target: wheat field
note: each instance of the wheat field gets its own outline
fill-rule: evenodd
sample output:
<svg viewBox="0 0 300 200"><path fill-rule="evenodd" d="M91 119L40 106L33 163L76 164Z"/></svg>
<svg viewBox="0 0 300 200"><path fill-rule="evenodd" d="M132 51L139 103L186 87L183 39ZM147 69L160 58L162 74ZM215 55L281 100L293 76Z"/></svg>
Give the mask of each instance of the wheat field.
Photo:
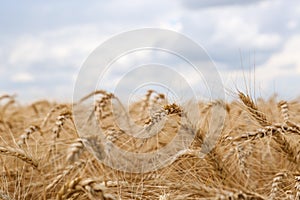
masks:
<svg viewBox="0 0 300 200"><path fill-rule="evenodd" d="M194 140L187 149L175 155L172 159L172 163L156 170L145 173L133 173L117 170L102 163L101 158L109 156L105 150L108 144L100 139L91 137L82 138L77 131L73 115L73 105L69 103L58 103L45 100L23 105L10 95L1 95L0 100L0 200L25 199L79 199L156 199L160 200L191 199L241 200L246 199L300 199L300 103L299 99L288 101L281 100L274 96L269 99L256 99L237 90L235 100L228 102L219 101L203 102L197 102L199 112L197 116L189 115L181 106L174 103L169 103L164 94L149 90L142 99L131 104L127 116L150 133L164 120L162 129L155 136L144 139L135 138L124 130L114 123L114 113L111 108L112 101L119 100L115 95L105 91L96 91L84 97L78 104L92 98L96 99L92 113L98 121L106 140L128 151L143 153L151 152L162 148L169 143L181 127L186 131L194 134ZM202 149L206 136L211 130L219 131L220 135L211 150L205 153ZM222 110L226 113L224 123L209 123L214 110Z"/></svg>

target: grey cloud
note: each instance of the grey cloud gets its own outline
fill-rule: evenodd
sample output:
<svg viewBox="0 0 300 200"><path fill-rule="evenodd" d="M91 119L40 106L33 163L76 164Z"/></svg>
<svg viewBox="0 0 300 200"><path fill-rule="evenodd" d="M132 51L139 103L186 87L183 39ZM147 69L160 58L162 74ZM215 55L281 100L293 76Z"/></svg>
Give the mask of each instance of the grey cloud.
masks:
<svg viewBox="0 0 300 200"><path fill-rule="evenodd" d="M71 78L77 71L86 57L90 50L78 51L88 46L95 47L111 35L135 28L150 27L157 27L174 22L180 24L180 31L204 47L215 62L221 66L223 70L233 72L241 67L241 60L245 67L255 64L259 66L265 64L271 56L281 51L287 41L294 35L299 34L300 27L299 20L299 0L290 0L288 5L285 1L267 2L263 3L259 0L194 0L162 1L156 0L149 2L130 3L123 1L93 1L86 3L76 0L70 5L64 1L38 2L29 0L25 3L13 0L3 4L0 9L3 16L0 20L1 31L0 36L0 81L1 89L16 92L20 95L27 95L29 99L34 93L60 95L73 87ZM12 65L8 61L11 55L11 51L18 38L28 35L37 38L42 37L48 46L38 61L31 62L26 65L23 60ZM24 84L12 83L8 77L23 71L30 73L37 77L33 82ZM173 66L179 63L178 59L171 56L165 57L157 57L157 62ZM193 61L203 60L196 51L178 43ZM62 46L67 50L71 52L70 56L64 56L60 53L49 56L55 46ZM273 45L268 43L270 36L279 35L280 41ZM81 27L63 35L59 35L60 30L64 30L71 27ZM289 29L288 24L291 20L296 22L295 28ZM117 77L122 76L120 68L112 75ZM233 19L239 19L240 23L229 24ZM53 37L42 36L50 31ZM90 25L97 30L87 29ZM289 77L279 81L286 82ZM225 23L220 27L220 22ZM262 38L257 42L258 37ZM295 76L294 81L298 82ZM256 32L251 33L252 29Z"/></svg>
<svg viewBox="0 0 300 200"><path fill-rule="evenodd" d="M240 68L241 64L241 60L245 65L260 65L264 63L275 53L281 51L286 41L294 34L299 34L300 24L292 30L288 30L287 25L290 20L297 20L299 13L296 12L296 8L300 6L297 1L291 1L290 4L285 4L284 1L279 1L275 4L270 3L265 5L259 4L245 8L228 7L220 9L213 8L196 12L191 12L192 14L183 15L181 19L185 33L204 47L215 62L223 64L221 65L228 70L234 70ZM238 20L241 22L230 26L231 20ZM221 36L221 39L215 40L215 34ZM272 42L271 37L273 37L275 41L277 36L277 42ZM222 22L223 26L217 26ZM242 55L240 57L240 50ZM246 27L251 27L250 29Z"/></svg>
<svg viewBox="0 0 300 200"><path fill-rule="evenodd" d="M182 2L184 6L190 9L198 9L210 7L228 6L237 5L242 6L252 4L259 2L261 2L264 0L183 0Z"/></svg>

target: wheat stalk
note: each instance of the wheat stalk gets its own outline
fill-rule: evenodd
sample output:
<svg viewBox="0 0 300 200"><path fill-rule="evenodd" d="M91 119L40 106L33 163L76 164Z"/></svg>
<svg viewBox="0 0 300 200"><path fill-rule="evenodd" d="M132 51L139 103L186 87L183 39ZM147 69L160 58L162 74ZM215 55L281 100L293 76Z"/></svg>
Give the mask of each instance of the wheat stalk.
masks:
<svg viewBox="0 0 300 200"><path fill-rule="evenodd" d="M16 102L14 98L11 98L2 108L1 112L1 116L3 116L8 108Z"/></svg>
<svg viewBox="0 0 300 200"><path fill-rule="evenodd" d="M276 174L272 181L271 191L269 197L270 200L273 200L278 199L278 195L279 196L283 181L283 178L287 177L287 174L284 172L280 172Z"/></svg>
<svg viewBox="0 0 300 200"><path fill-rule="evenodd" d="M12 200L8 194L4 194L6 193L0 190L0 200ZM1 97L0 96L0 98L1 98Z"/></svg>
<svg viewBox="0 0 300 200"><path fill-rule="evenodd" d="M46 126L48 121L54 113L58 111L58 110L62 110L65 109L69 111L70 110L68 105L66 104L60 104L55 106L47 113L46 117L43 120L42 125L41 123L41 128L42 128Z"/></svg>
<svg viewBox="0 0 300 200"><path fill-rule="evenodd" d="M96 90L94 91L82 98L81 98L77 104L80 104L85 101L91 97L99 94L104 95L109 94L104 90Z"/></svg>
<svg viewBox="0 0 300 200"><path fill-rule="evenodd" d="M104 160L106 156L107 156L105 151L105 147L102 140L100 136L94 135L95 136L85 137L87 138L82 138L82 142L83 141L86 148L93 152L96 157L100 160Z"/></svg>
<svg viewBox="0 0 300 200"><path fill-rule="evenodd" d="M41 131L41 130L39 126L35 125L31 125L30 127L26 129L22 135L20 137L17 143L20 146L24 145L26 142L26 140L28 140L30 136L31 135L35 132L39 131L40 133Z"/></svg>
<svg viewBox="0 0 300 200"><path fill-rule="evenodd" d="M55 187L61 180L62 182L62 179L69 175L73 170L78 170L84 166L85 165L85 161L78 161L73 164L66 167L61 174L60 174L44 189L47 191L48 191Z"/></svg>
<svg viewBox="0 0 300 200"><path fill-rule="evenodd" d="M79 158L81 154L84 150L84 145L82 139L78 138L76 141L71 144L68 150L67 159L68 161L73 162L79 159Z"/></svg>
<svg viewBox="0 0 300 200"><path fill-rule="evenodd" d="M143 100L142 99L142 103L140 109L140 114L144 114L144 113L147 109L148 107L149 109L149 104L151 97L151 96L154 91L155 90L148 90ZM140 116L141 118L144 116Z"/></svg>
<svg viewBox="0 0 300 200"><path fill-rule="evenodd" d="M265 198L259 195L253 194L246 194L246 193L239 191L241 192L230 192L228 191L224 194L218 194L216 198L214 199L217 200L266 200Z"/></svg>
<svg viewBox="0 0 300 200"><path fill-rule="evenodd" d="M0 101L4 100L2 99L12 98L13 96L6 94L0 96Z"/></svg>
<svg viewBox="0 0 300 200"><path fill-rule="evenodd" d="M289 121L289 114L288 105L286 101L280 101L278 104L278 105L280 108L281 114L283 119L285 123Z"/></svg>
<svg viewBox="0 0 300 200"><path fill-rule="evenodd" d="M238 142L255 140L269 136L273 136L274 141L280 146L280 149L288 155L289 160L295 163L298 163L299 159L297 148L296 148L288 141L286 137L283 133L284 132L289 129L286 127L279 124L276 125L268 126L259 129L254 132L249 132L241 135L234 138L233 141Z"/></svg>
<svg viewBox="0 0 300 200"><path fill-rule="evenodd" d="M181 108L177 104L173 103L174 104L168 104L164 106L158 111L151 115L150 119L148 119L145 123L144 129L149 132L156 125L164 120L165 120L168 115L176 114L180 116L181 116L182 112L183 112Z"/></svg>
<svg viewBox="0 0 300 200"><path fill-rule="evenodd" d="M245 146L243 146L239 144L240 145L237 145L236 149L238 157L238 162L240 167L239 168L240 171L245 174L248 179L250 177L250 173L248 168L246 160L247 158L251 153L249 150L245 149Z"/></svg>
<svg viewBox="0 0 300 200"><path fill-rule="evenodd" d="M70 198L73 195L77 193L83 192L88 194L89 199L96 199L96 193L100 193L100 195L98 195L97 199L102 200L116 200L113 196L109 194L105 194L105 187L102 183L98 184L96 180L90 178L86 179L82 179L81 177L77 177L63 185L63 187L61 188L57 194L57 200L61 200Z"/></svg>
<svg viewBox="0 0 300 200"><path fill-rule="evenodd" d="M55 105L44 103L27 106L17 103L6 108L5 114L0 120L0 173L0 199L76 199L106 199L115 197L107 194L117 194L119 199L249 199L300 199L299 162L300 155L299 150L300 131L298 114L300 110L298 102L293 104L282 101L278 103L283 123L272 123L266 119L280 120L276 119L272 110L277 100L271 99L267 102L263 102L266 112L262 113L252 99L244 94L240 95L244 106L249 114L260 124L259 129L241 115L243 111L236 100L229 104L217 100L209 103L197 102L197 106L188 111L176 104L168 104L160 94L154 91L148 91L143 101L132 104L129 112L124 110L119 100L114 94L104 91L96 91L81 99L80 103L95 95L101 95L99 99L90 107L83 106L82 108L94 109L93 116L98 115L101 123L100 128L90 121L84 121L87 125L86 135L80 138L75 134L63 134L76 129L75 124L66 122L72 122L71 104L61 104ZM176 133L194 136L200 141L191 144L171 155L167 158L170 164L161 169L146 174L130 173L119 171L105 165L102 161L114 155L110 149L112 144L116 144L117 148L147 156L147 152L160 154L159 148L151 148L158 143L157 147L164 148L164 144L172 141ZM145 124L144 129L139 127L139 131L152 131L160 125L164 125L157 137L148 138L141 148L136 148L135 142L142 139L126 136L130 134L139 134L136 127L130 125L129 114L137 117L137 122L144 122L146 115L149 119ZM61 148L51 152L52 159L43 159L38 162L25 152L31 152L40 157L54 144L50 137L59 138L53 142ZM212 118L212 124L206 125L206 118L214 114L214 110L227 110L224 126L218 118ZM18 147L13 148L15 136L20 145L27 144L34 133L42 131L42 138L38 140L32 140L25 151ZM220 139L215 137L216 144L205 142L205 136L215 132L220 132ZM81 154L85 148L91 150L98 159L91 158L92 154ZM192 111L200 105L201 113L192 116ZM119 117L121 125L116 123L116 118L111 117L112 111ZM120 105L112 110L109 104L116 106L115 101ZM289 117L289 112L294 113L292 123ZM152 113L148 117L147 108L152 108ZM33 173L37 169L32 169L36 164L39 174ZM1 111L10 98L1 105ZM185 142L185 138L180 138L180 142ZM290 179L290 175L295 177L295 181ZM266 152L270 159L265 160ZM101 130L103 134L99 133L93 130ZM116 162L123 158L115 158ZM134 160L128 159L129 164Z"/></svg>
<svg viewBox="0 0 300 200"><path fill-rule="evenodd" d="M262 126L264 127L265 126L271 125L271 124L267 119L265 114L258 110L257 106L255 104L251 98L243 93L239 91L238 94L238 95L240 99L246 107L251 116Z"/></svg>
<svg viewBox="0 0 300 200"><path fill-rule="evenodd" d="M6 147L0 146L0 153L4 155L11 156L19 159L34 167L36 170L38 167L38 166L37 162L33 160L33 159L29 157L24 153L19 150L11 148L12 147Z"/></svg>
<svg viewBox="0 0 300 200"><path fill-rule="evenodd" d="M108 103L111 102L112 98L116 98L115 97L112 93L106 93L99 99L101 100L97 100L95 104L95 114L98 120L101 120L106 118L112 115L112 113L111 112L107 113L109 114L103 115L105 111L106 106L110 104Z"/></svg>
<svg viewBox="0 0 300 200"><path fill-rule="evenodd" d="M300 200L300 176L298 175L296 175L295 178L295 192L296 190L295 200Z"/></svg>
<svg viewBox="0 0 300 200"><path fill-rule="evenodd" d="M299 160L298 161L299 156L296 147L292 145L290 141L288 141L285 135L281 133L278 133L273 137L275 141L279 144L280 148L283 152L285 152L288 157L288 159L292 162L296 163L297 164Z"/></svg>
<svg viewBox="0 0 300 200"><path fill-rule="evenodd" d="M273 136L281 132L289 131L290 130L287 126L280 124L274 124L272 125L263 127L265 128L260 128L255 131L251 132L247 132L239 135L233 138L232 140L238 142L254 140L270 136Z"/></svg>
<svg viewBox="0 0 300 200"><path fill-rule="evenodd" d="M69 119L71 119L73 122L72 117L72 113L69 111L67 111L59 115L56 119L54 128L52 130L54 134L55 139L60 137L60 133L64 125L66 120Z"/></svg>

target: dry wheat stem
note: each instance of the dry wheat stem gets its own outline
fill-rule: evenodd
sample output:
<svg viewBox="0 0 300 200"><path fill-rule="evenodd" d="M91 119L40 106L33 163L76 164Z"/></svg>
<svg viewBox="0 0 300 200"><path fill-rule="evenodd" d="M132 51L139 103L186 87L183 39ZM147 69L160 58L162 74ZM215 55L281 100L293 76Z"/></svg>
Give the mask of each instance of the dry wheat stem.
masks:
<svg viewBox="0 0 300 200"><path fill-rule="evenodd" d="M247 194L243 192L229 192L229 191L224 194L218 194L216 198L214 199L217 200L266 200L266 198L253 194Z"/></svg>
<svg viewBox="0 0 300 200"><path fill-rule="evenodd" d="M257 105L247 94L239 94L243 107L235 100L228 104L217 100L209 103L199 102L202 112L194 118L190 118L191 114L176 104L168 104L160 94L154 91L148 91L143 100L136 102L129 107L129 112L123 108L117 97L107 91L95 91L82 99L80 103L91 97L99 94L99 99L87 109L94 109L93 117L98 114L102 124L99 128L104 132L101 136L89 129L94 135L86 134L82 139L75 134L67 134L75 132L75 125L67 122L72 121L71 104L62 104L54 105L46 102L32 106L23 106L17 103L7 107L5 112L0 121L0 165L2 170L0 174L0 199L82 199L149 199L266 199L300 199L300 187L299 168L300 148L299 103L282 101L278 103L278 110L273 110L277 103L274 99L268 101L258 100ZM196 141L186 148L169 157L171 164L162 169L145 174L138 174L122 172L104 165L101 161L110 155L109 146L114 143L120 148L139 153L143 153L144 149L157 150L157 144L161 145L170 142L174 136L174 132L180 129L184 133L195 136ZM206 123L206 119L213 114L213 107L221 105L227 112L223 128L212 151L205 152L200 148L204 146L205 137L216 126L211 126ZM154 143L149 139L140 147L135 146L136 138L126 136L136 132L135 126L130 127L129 113L140 124L149 118L145 125L151 130L166 121ZM260 124L259 128L243 115L245 110ZM116 118L112 118L112 110L115 115L119 115L122 125L130 128L123 129L115 123ZM38 131L40 126L44 134L36 140L28 140ZM51 160L44 156L52 145L56 145L56 151L51 151ZM26 152L16 145L15 138L19 139L19 144L27 144ZM0 106L0 111L11 98L9 96ZM96 157L89 153L81 154L85 149L89 149ZM30 166L38 166L38 175ZM152 108L152 114L148 115L147 108ZM113 111L110 105L119 106ZM293 112L292 121L288 114ZM264 109L265 114L261 112L260 107ZM36 162L35 157L42 158ZM141 127L138 131L145 131ZM272 123L278 121L283 123ZM133 138L132 142L127 141ZM51 140L54 135L55 139Z"/></svg>
<svg viewBox="0 0 300 200"><path fill-rule="evenodd" d="M6 193L0 190L0 200L12 200L12 198L9 198L11 197L7 194L4 194Z"/></svg>
<svg viewBox="0 0 300 200"><path fill-rule="evenodd" d="M161 122L166 119L167 116L170 115L175 114L181 116L183 111L182 110L177 104L173 103L174 104L168 104L164 106L158 111L151 115L150 119L147 122L146 120L144 128L146 131L150 131L154 126L160 122Z"/></svg>
<svg viewBox="0 0 300 200"><path fill-rule="evenodd" d="M80 104L85 101L91 97L99 94L104 95L105 95L108 93L104 90L96 90L92 92L79 100L79 102L75 104Z"/></svg>
<svg viewBox="0 0 300 200"><path fill-rule="evenodd" d="M273 125L271 126L267 126L256 131L243 134L233 139L233 141L237 142L241 142L246 141L255 140L266 137L271 136L274 140L280 147L281 150L286 153L290 161L296 163L296 165L299 161L299 158L297 148L291 144L283 133L287 131L288 127L277 125Z"/></svg>
<svg viewBox="0 0 300 200"><path fill-rule="evenodd" d="M36 170L38 167L38 166L37 162L33 160L33 159L29 157L24 153L23 154L20 150L12 149L14 148L0 146L0 153L4 155L11 156L19 159L34 167Z"/></svg>
<svg viewBox="0 0 300 200"><path fill-rule="evenodd" d="M46 191L50 190L58 184L61 180L67 176L74 170L78 170L82 168L85 164L85 161L78 161L73 164L66 167L61 174L56 177L46 188Z"/></svg>
<svg viewBox="0 0 300 200"><path fill-rule="evenodd" d="M250 140L254 140L262 138L269 136L273 136L281 132L284 132L290 129L286 126L281 124L275 124L270 126L265 126L264 128L260 128L253 132L249 132L239 135L232 139L234 141L240 142Z"/></svg>
<svg viewBox="0 0 300 200"><path fill-rule="evenodd" d="M13 99L11 99L2 107L1 114L3 116L8 108L16 102L15 99L11 98Z"/></svg>
<svg viewBox="0 0 300 200"><path fill-rule="evenodd" d="M285 172L280 172L276 174L272 181L271 191L269 197L270 200L272 200L277 199L277 198L280 193L280 191L282 188L283 179L288 176L287 175Z"/></svg>
<svg viewBox="0 0 300 200"><path fill-rule="evenodd" d="M251 153L252 152L247 149L246 148L245 150L246 146L241 146L243 145L238 144L236 148L237 153L238 157L238 162L240 167L239 168L240 171L245 174L248 179L250 176L249 167L248 169L247 163L246 161L249 156Z"/></svg>
<svg viewBox="0 0 300 200"><path fill-rule="evenodd" d="M6 94L0 96L0 101L4 100L2 99L12 98L13 96Z"/></svg>
<svg viewBox="0 0 300 200"><path fill-rule="evenodd" d="M109 93L105 93L100 99L101 100L97 100L94 107L95 107L95 114L98 120L101 120L106 118L112 115L112 114L111 110L108 114L104 115L103 114L105 111L105 107L108 106L112 99L113 98L115 98L113 94Z"/></svg>
<svg viewBox="0 0 300 200"><path fill-rule="evenodd" d="M295 176L295 189L296 191L295 200L300 200L300 175L296 175L298 176Z"/></svg>
<svg viewBox="0 0 300 200"><path fill-rule="evenodd" d="M298 153L296 147L292 145L290 141L288 141L285 135L280 133L278 133L273 137L274 139L279 145L282 151L285 152L288 157L288 159L296 164L298 164L299 160L298 159Z"/></svg>
<svg viewBox="0 0 300 200"><path fill-rule="evenodd" d="M70 118L73 123L72 114L70 111L67 111L59 115L56 119L54 128L52 130L54 134L55 138L59 138L60 136L60 132L61 132L66 120Z"/></svg>
<svg viewBox="0 0 300 200"><path fill-rule="evenodd" d="M288 105L286 101L280 101L278 104L278 105L280 108L281 114L283 119L285 123L289 121L289 114Z"/></svg>
<svg viewBox="0 0 300 200"><path fill-rule="evenodd" d="M82 139L78 138L76 141L71 144L68 150L67 160L73 162L79 159L80 155L84 150L84 145Z"/></svg>
<svg viewBox="0 0 300 200"><path fill-rule="evenodd" d="M264 127L265 126L271 125L271 124L267 119L265 115L265 114L258 110L257 106L255 104L251 98L247 95L239 91L238 94L240 99L246 107L251 116L262 126Z"/></svg>
<svg viewBox="0 0 300 200"><path fill-rule="evenodd" d="M41 131L40 127L35 125L31 125L30 127L26 129L22 135L20 137L19 141L16 143L20 146L26 143L26 140L28 140L30 136L31 135L35 132L39 131L40 133Z"/></svg>
<svg viewBox="0 0 300 200"><path fill-rule="evenodd" d="M141 110L140 108L140 113L142 114L146 111L149 106L150 99L152 94L154 91L155 90L148 90L143 100L142 101Z"/></svg>
<svg viewBox="0 0 300 200"><path fill-rule="evenodd" d="M80 177L78 177L64 184L57 194L57 200L67 199L71 197L73 195L80 192L83 192L88 194L89 199L96 199L96 193L98 193L98 195L97 199L102 200L112 200L116 199L111 195L109 194L105 194L105 186L101 183L97 183L97 181L91 178L83 179ZM99 195L100 192L100 197Z"/></svg>
<svg viewBox="0 0 300 200"><path fill-rule="evenodd" d="M63 110L64 109L69 110L69 106L65 104L60 104L55 106L47 113L47 114L43 121L41 125L41 128L44 128L47 124L48 120L50 119L53 114L59 110Z"/></svg>

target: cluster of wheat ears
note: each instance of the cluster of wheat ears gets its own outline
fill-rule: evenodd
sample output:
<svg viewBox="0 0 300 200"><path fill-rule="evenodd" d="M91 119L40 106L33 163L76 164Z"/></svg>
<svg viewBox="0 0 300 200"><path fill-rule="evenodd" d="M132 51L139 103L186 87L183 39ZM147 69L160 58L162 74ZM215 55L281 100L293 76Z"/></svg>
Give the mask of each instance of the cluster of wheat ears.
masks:
<svg viewBox="0 0 300 200"><path fill-rule="evenodd" d="M156 199L162 200L175 199L290 199L300 199L300 101L278 101L276 95L268 100L260 99L254 99L242 92L236 92L236 99L230 102L216 101L197 103L199 111L198 116L191 116L195 119L184 119L190 117L181 106L174 103L169 103L163 94L150 90L146 94L142 100L132 103L126 116L149 132L160 130L150 138L135 138L125 130L120 128L114 121L114 113L111 106L113 101L119 101L115 95L104 91L97 91L83 98L78 104L95 96L96 100L92 110L99 121L99 125L105 136L105 142L93 136L84 138L80 137L75 125L73 111L74 104L62 104L45 101L39 101L25 106L16 101L15 96L5 95L0 97L0 200L25 199ZM168 144L182 126L184 131L194 134L194 139L190 146L173 157L172 163L156 170L145 173L132 173L115 169L102 163L101 158L109 155L105 149L112 143L128 151L140 153L146 153L158 150ZM203 146L206 136L212 130L221 132L211 149L205 153ZM224 123L210 123L214 110L221 109L226 112ZM154 129L161 121L164 121L162 129ZM126 123L127 117L122 118Z"/></svg>

